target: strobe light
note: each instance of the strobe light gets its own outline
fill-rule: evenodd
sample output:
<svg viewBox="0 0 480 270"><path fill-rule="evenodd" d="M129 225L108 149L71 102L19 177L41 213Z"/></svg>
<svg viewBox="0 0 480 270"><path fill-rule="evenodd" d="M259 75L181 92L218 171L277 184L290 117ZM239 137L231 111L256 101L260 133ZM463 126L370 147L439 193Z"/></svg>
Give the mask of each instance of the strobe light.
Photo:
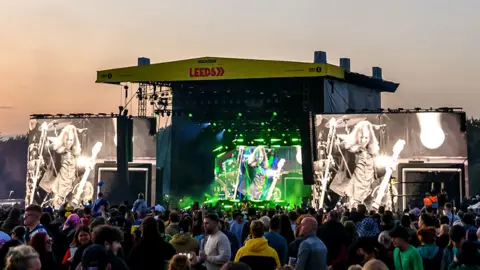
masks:
<svg viewBox="0 0 480 270"><path fill-rule="evenodd" d="M430 112L428 113L418 113L417 116L420 126L421 131L420 134L420 138L421 142L426 148L431 149L436 149L440 147L444 143L445 139L445 134L441 127L441 113Z"/></svg>

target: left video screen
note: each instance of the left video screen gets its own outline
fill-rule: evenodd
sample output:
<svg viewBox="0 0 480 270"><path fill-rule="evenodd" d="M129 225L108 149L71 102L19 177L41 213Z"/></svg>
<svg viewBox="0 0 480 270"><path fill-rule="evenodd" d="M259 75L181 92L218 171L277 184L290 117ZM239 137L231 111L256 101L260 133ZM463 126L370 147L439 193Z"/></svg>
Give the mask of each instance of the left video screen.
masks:
<svg viewBox="0 0 480 270"><path fill-rule="evenodd" d="M56 119L31 119L29 123L28 144L28 156L26 186L26 204L37 204L45 207L50 206L56 209L66 203L74 208L82 203L94 199L94 174L95 163L107 160L116 160L115 130L116 124L116 118L58 118Z"/></svg>

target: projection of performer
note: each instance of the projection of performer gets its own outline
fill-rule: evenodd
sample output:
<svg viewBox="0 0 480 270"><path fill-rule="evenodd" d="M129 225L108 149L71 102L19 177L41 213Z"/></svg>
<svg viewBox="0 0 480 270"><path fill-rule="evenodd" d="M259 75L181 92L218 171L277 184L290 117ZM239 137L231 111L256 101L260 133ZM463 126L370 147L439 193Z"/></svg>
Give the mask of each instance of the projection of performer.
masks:
<svg viewBox="0 0 480 270"><path fill-rule="evenodd" d="M77 168L77 160L80 156L81 152L81 148L76 127L72 125L68 125L63 128L58 137L50 138L51 142L51 148L61 156L61 162L52 190L54 194L54 206L56 210L64 203L67 196L72 190L76 179L78 175Z"/></svg>
<svg viewBox="0 0 480 270"><path fill-rule="evenodd" d="M364 202L367 197L371 195L372 191L372 184L377 177L377 171L375 163L375 158L379 151L379 144L374 132L373 125L367 121L361 121L355 125L351 133L344 137L343 142L337 141L337 143L344 149L354 155L354 165L350 166L352 162L347 161L346 167L347 173L338 173L335 178L330 187L333 190L335 190L335 185L343 185L345 195L350 199L349 203L352 207ZM344 179L339 179L343 177Z"/></svg>
<svg viewBox="0 0 480 270"><path fill-rule="evenodd" d="M265 183L266 174L266 170L268 167L268 159L266 151L263 146L257 146L252 152L246 161L246 165L245 178L247 186L247 197L254 200L259 200L262 196Z"/></svg>

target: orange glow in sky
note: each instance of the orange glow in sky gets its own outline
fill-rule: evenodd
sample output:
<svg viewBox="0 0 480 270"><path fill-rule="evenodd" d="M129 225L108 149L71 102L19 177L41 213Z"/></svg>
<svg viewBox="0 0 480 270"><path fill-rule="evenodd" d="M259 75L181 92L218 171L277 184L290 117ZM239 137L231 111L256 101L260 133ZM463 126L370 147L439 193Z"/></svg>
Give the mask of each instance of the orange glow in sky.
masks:
<svg viewBox="0 0 480 270"><path fill-rule="evenodd" d="M383 107L463 107L469 116L480 116L477 76L480 71L480 0L451 1L446 0L404 1L323 1L317 0L297 1L275 0L212 1L110 0L95 1L26 0L22 1L4 1L0 5L0 133L26 133L28 126L28 115L36 113L116 112L120 101L120 90L118 86L94 84L97 70L134 65L138 56L150 57L153 63L194 57L213 56L302 61L312 62L314 50L326 50L329 63L338 64L340 57L350 57L352 71L371 75L371 66L382 66L384 79L402 83L397 93L383 95Z"/></svg>

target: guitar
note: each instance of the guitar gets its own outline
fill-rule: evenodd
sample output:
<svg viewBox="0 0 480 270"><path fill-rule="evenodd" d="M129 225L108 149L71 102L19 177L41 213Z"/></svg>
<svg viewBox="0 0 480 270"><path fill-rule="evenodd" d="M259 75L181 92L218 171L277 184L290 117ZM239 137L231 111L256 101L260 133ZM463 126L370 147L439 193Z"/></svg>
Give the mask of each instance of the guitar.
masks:
<svg viewBox="0 0 480 270"><path fill-rule="evenodd" d="M391 177L393 170L392 166L387 166L386 168L386 172L382 181L378 189L378 192L372 204L372 208L376 210L380 209L379 208L382 204L383 197L384 197ZM394 146L393 149L393 154L391 160L391 164L396 164L397 161L400 154L403 150L406 143L404 140L398 140Z"/></svg>
<svg viewBox="0 0 480 270"><path fill-rule="evenodd" d="M87 166L87 167L79 184L72 190L76 190L73 197L71 201L72 206L77 207L80 203L81 197L84 190L85 185L91 170L91 166ZM101 142L97 142L92 149L92 154L91 159L94 164L95 161L97 156L101 149L103 145Z"/></svg>
<svg viewBox="0 0 480 270"><path fill-rule="evenodd" d="M41 132L38 149L39 149L38 158L38 159L35 164L35 169L34 167L33 175L31 175L32 181L32 185L30 191L30 196L28 199L28 204L33 204L34 202L35 195L38 182L41 176L41 172L40 167L44 165L43 158L43 151L46 146L47 138L47 133L48 129L54 124L49 124L45 122L38 128Z"/></svg>
<svg viewBox="0 0 480 270"><path fill-rule="evenodd" d="M276 186L276 184L279 178L280 178L281 172L285 163L285 159L281 159L278 161L277 168L277 169L274 176L273 177L272 182L267 193L266 200L270 200L272 196L274 190Z"/></svg>

